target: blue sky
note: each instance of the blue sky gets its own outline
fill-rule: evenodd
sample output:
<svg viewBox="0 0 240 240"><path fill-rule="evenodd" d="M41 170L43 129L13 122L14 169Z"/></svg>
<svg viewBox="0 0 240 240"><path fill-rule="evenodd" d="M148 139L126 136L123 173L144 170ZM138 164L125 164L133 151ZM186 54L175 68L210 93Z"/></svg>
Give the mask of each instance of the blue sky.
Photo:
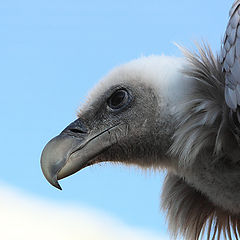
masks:
<svg viewBox="0 0 240 240"><path fill-rule="evenodd" d="M0 122L1 130L1 156L0 179L3 182L40 197L61 202L69 202L98 209L118 218L129 225L152 230L158 232L165 232L166 227L163 213L159 209L159 203L163 174L144 173L138 169L104 164L85 169L61 182L64 191L59 191L48 184L41 173L39 161L42 149L47 142L75 119L75 114L79 104L84 101L84 97L97 81L113 67L143 55L161 54L181 56L180 52L172 42L176 42L193 49L195 40L207 40L215 52L220 48L220 42L224 33L232 0L221 1L217 0L180 0L165 1L161 0L137 1L110 1L104 0L98 1L56 0L52 1L0 0L0 70L1 92L0 96L1 114Z"/></svg>

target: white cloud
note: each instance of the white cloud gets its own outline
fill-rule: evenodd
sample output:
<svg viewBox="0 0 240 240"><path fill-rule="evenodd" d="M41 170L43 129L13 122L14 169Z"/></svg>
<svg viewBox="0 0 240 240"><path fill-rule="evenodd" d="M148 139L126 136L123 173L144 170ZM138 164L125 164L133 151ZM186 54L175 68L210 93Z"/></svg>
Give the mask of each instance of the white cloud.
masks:
<svg viewBox="0 0 240 240"><path fill-rule="evenodd" d="M58 203L50 202L25 195L15 190L1 186L0 187L0 239L9 240L81 240L129 240L167 240L168 238L146 231L130 227L123 224L119 221L96 211L84 208L62 205Z"/></svg>

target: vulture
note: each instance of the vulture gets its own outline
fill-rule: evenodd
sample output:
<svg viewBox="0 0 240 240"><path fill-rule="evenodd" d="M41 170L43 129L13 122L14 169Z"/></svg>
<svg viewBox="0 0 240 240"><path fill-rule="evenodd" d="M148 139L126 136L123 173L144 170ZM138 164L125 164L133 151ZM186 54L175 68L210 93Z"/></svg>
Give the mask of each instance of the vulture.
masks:
<svg viewBox="0 0 240 240"><path fill-rule="evenodd" d="M169 229L175 239L180 236L188 240L197 240L204 236L208 239L240 239L240 0L236 0L231 8L229 20L219 53L215 55L207 44L203 43L197 46L197 50L193 51L180 47L184 54L183 58L163 56L154 56L142 57L117 67L108 73L90 92L88 99L80 108L76 120L69 125L56 137L49 141L42 152L41 161L41 167L44 175L50 184L60 189L59 180L69 176L88 166L102 162L116 162L128 165L135 165L145 169L161 170L166 169L167 173L163 188L161 199L161 206L166 212Z"/></svg>

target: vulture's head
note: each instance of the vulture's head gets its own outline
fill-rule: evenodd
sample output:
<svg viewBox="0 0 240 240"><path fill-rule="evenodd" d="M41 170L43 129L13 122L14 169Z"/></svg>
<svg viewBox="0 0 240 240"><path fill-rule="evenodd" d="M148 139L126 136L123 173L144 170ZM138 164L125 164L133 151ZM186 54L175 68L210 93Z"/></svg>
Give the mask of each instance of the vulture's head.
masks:
<svg viewBox="0 0 240 240"><path fill-rule="evenodd" d="M180 88L184 88L185 81L180 73L182 63L182 59L163 56L152 56L140 58L116 68L100 81L100 83L90 92L87 102L80 108L77 119L63 130L60 135L51 140L46 146L43 152L41 162L44 175L51 184L59 188L58 180L68 176L90 165L101 162L120 162L126 164L135 164L144 168L156 168L169 167L173 164L168 156L168 151L171 144L171 139L174 129L173 115L180 100Z"/></svg>
<svg viewBox="0 0 240 240"><path fill-rule="evenodd" d="M230 239L239 239L240 233L240 33L240 0L236 0L230 12L230 18L224 38L220 54L215 56L208 46L198 47L198 54L183 49L185 57L179 58L160 56L143 57L116 68L105 77L99 83L91 92L86 103L79 109L78 118L47 144L43 151L41 159L41 167L46 178L54 187L61 188L58 181L88 166L101 162L117 162L125 164L133 164L143 168L166 169L168 173L164 185L162 196L162 208L166 210L170 229L176 238L179 232L188 240L198 240L207 228L205 239L220 239L222 234Z"/></svg>

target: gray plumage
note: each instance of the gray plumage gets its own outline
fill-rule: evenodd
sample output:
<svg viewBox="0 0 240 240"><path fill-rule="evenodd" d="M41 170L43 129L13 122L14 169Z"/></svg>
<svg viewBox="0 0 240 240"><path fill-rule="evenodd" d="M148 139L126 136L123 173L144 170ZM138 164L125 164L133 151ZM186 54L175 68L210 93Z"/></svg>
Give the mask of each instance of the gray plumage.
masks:
<svg viewBox="0 0 240 240"><path fill-rule="evenodd" d="M44 148L41 159L41 164L43 172L48 181L54 186L61 189L58 181L88 166L101 162L117 162L129 165L134 164L144 169L148 168L157 170L166 169L168 173L164 185L162 196L162 208L166 211L170 231L176 239L180 234L189 240L198 240L202 235L208 239L219 240L221 235L231 239L240 239L240 149L239 145L240 129L240 26L240 0L234 2L230 14L230 18L219 56L214 56L209 46L197 46L197 52L193 53L183 48L184 58L178 58L162 56L143 57L118 67L105 76L91 92L88 101L80 108L78 119L65 128L60 135L51 140Z"/></svg>
<svg viewBox="0 0 240 240"><path fill-rule="evenodd" d="M199 55L193 53L183 48L181 48L189 64L184 68L183 73L192 81L192 86L189 90L189 92L185 99L185 102L177 112L176 116L178 125L173 137L174 141L170 150L172 154L180 157L180 165L187 165L191 164L196 160L197 156L204 147L212 145L211 146L218 155L221 151L223 146L223 140L222 133L225 119L222 118L222 114L224 103L224 76L221 69L222 69L220 62L215 58L209 47L202 48L198 46Z"/></svg>
<svg viewBox="0 0 240 240"><path fill-rule="evenodd" d="M222 234L227 239L239 239L240 220L238 215L230 214L212 203L205 195L198 191L193 187L185 183L183 179L173 174L168 174L165 180L162 195L162 202L161 200L162 209L167 212L168 227L174 238L174 239L178 239L179 232L183 235L185 239L193 240L200 239L215 239L219 240Z"/></svg>
<svg viewBox="0 0 240 240"><path fill-rule="evenodd" d="M223 67L223 71L225 75L225 99L228 106L231 110L231 119L232 119L231 123L233 131L238 137L239 133L240 116L239 112L240 100L240 77L239 79L240 73L240 1L236 0L234 3L230 11L230 18L224 37L220 57L221 63Z"/></svg>
<svg viewBox="0 0 240 240"><path fill-rule="evenodd" d="M188 61L188 65L184 70L184 74L189 78L193 80L194 84L187 96L186 101L180 109L177 115L177 128L173 136L174 141L170 149L172 155L179 158L177 173L176 175L171 173L166 177L162 194L162 208L166 211L170 229L176 239L179 233L184 235L186 239L199 239L203 234L205 228L206 239L219 239L222 233L226 239L239 239L240 227L240 217L239 215L240 207L238 199L240 199L240 167L238 166L240 153L238 144L233 134L229 129L229 110L224 101L224 84L225 80L220 61L215 58L209 48L205 46L204 48L198 47L199 55L190 52L184 49L182 49Z"/></svg>

